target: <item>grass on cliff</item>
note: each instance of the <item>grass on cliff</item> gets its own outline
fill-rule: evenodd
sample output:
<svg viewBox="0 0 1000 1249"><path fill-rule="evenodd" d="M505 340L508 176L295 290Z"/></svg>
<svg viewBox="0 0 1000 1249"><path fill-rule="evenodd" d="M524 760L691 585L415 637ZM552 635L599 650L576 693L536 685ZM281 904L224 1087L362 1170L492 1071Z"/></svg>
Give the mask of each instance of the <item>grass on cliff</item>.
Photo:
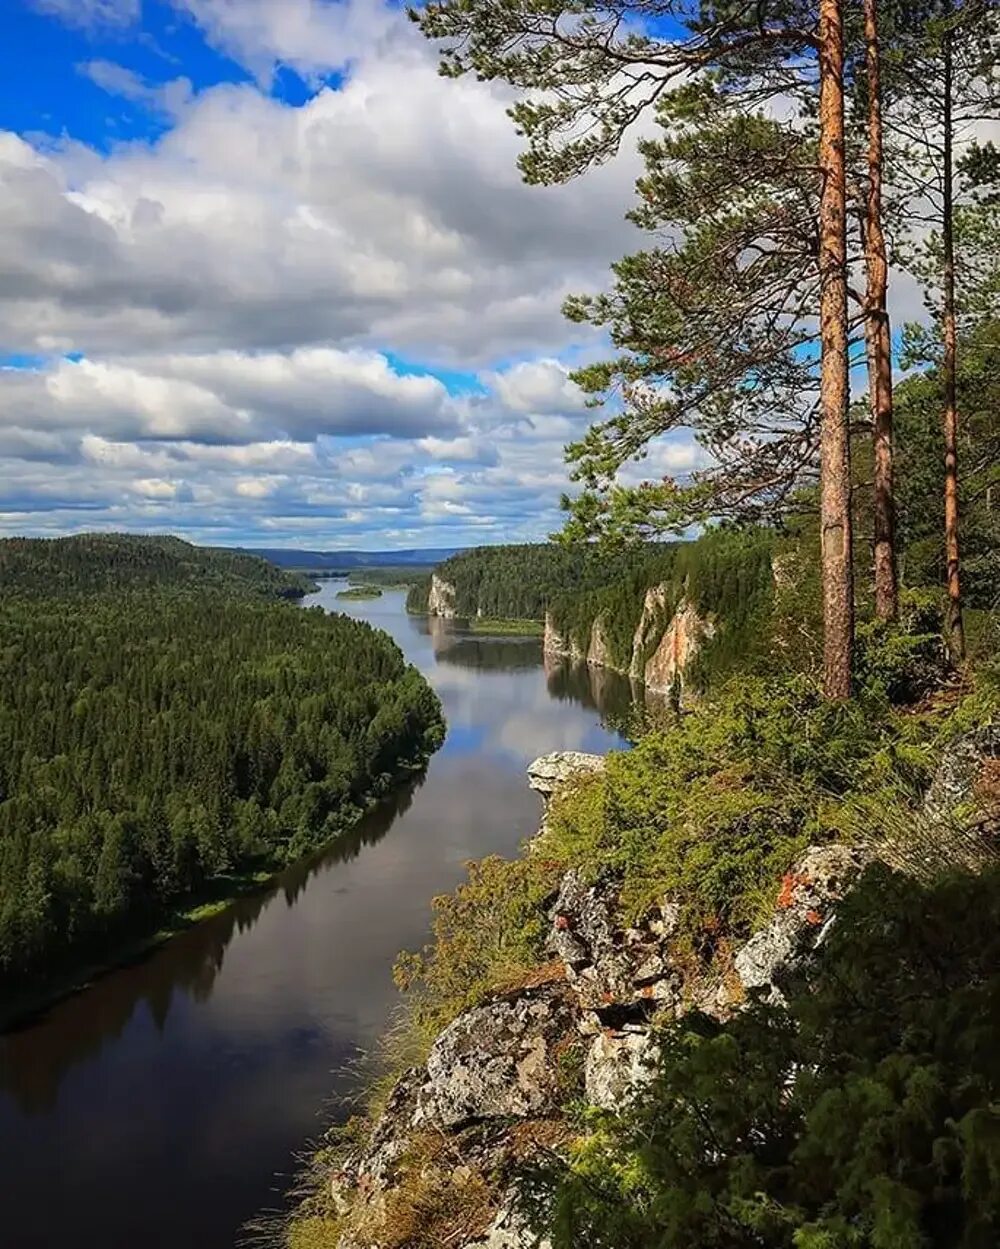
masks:
<svg viewBox="0 0 1000 1249"><path fill-rule="evenodd" d="M938 699L941 677L940 642L919 612L911 612L902 629L862 628L862 687L848 704L829 704L808 676L782 680L743 676L719 688L691 711L642 737L632 750L610 754L604 775L582 778L553 802L545 831L519 859L491 857L470 865L468 879L454 893L435 899L432 939L424 950L400 956L396 976L406 995L403 1016L387 1050L387 1077L423 1060L436 1034L459 1013L496 993L558 973L544 951L549 911L563 873L571 866L591 879L614 879L620 887L622 927L639 920L666 897L681 904L681 923L674 956L694 981L721 969L733 943L744 940L772 914L783 877L808 844L857 839L902 838L920 832L912 817L948 738L993 718L1000 710L1000 666L980 668L973 683ZM302 1210L315 1232L334 1215L328 1204L313 1202ZM300 1249L337 1244L319 1240L291 1242Z"/></svg>

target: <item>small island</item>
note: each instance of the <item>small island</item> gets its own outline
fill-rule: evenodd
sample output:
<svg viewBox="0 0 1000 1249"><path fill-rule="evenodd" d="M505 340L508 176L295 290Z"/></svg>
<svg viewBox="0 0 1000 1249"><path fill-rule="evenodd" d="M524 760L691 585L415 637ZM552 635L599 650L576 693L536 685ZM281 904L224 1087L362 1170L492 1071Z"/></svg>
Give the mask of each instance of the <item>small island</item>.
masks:
<svg viewBox="0 0 1000 1249"><path fill-rule="evenodd" d="M362 600L377 599L382 597L382 589L375 585L362 585L352 586L337 593L337 599L350 600Z"/></svg>

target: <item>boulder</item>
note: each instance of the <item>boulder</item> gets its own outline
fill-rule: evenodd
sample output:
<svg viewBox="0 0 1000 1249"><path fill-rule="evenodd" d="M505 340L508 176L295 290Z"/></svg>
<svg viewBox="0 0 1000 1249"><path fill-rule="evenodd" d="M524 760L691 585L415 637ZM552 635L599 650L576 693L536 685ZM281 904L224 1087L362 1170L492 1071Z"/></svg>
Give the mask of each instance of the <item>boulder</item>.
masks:
<svg viewBox="0 0 1000 1249"><path fill-rule="evenodd" d="M850 889L865 866L868 857L864 851L842 845L812 847L784 878L773 918L766 928L755 934L735 956L734 968L746 992L761 994L768 1002L784 1002L784 993L826 936L833 921L836 905Z"/></svg>
<svg viewBox="0 0 1000 1249"><path fill-rule="evenodd" d="M588 1102L603 1109L614 1110L652 1078L657 1049L649 1029L621 1033L601 1032L592 1042L585 1061L585 1089Z"/></svg>
<svg viewBox="0 0 1000 1249"><path fill-rule="evenodd" d="M547 986L510 999L497 1000L463 1013L438 1036L427 1059L426 1081L419 1095L413 1124L451 1128L478 1120L536 1115L550 1109L557 1099L559 1074L557 1048L573 1030L572 1007L562 986Z"/></svg>
<svg viewBox="0 0 1000 1249"><path fill-rule="evenodd" d="M527 770L529 787L539 793L546 801L564 784L571 778L604 772L606 761L604 756L575 751L562 751L552 753L539 757L530 764Z"/></svg>

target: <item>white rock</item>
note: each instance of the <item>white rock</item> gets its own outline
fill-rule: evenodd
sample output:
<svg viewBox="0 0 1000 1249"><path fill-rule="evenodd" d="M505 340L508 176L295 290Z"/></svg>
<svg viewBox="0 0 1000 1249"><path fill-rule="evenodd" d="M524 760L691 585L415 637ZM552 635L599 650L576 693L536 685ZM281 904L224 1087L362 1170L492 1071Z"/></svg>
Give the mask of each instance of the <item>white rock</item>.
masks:
<svg viewBox="0 0 1000 1249"><path fill-rule="evenodd" d="M607 762L604 756L575 751L563 751L548 754L540 757L530 764L527 770L529 786L547 799L571 777L587 775L603 772Z"/></svg>
<svg viewBox="0 0 1000 1249"><path fill-rule="evenodd" d="M601 1033L594 1040L588 1052L585 1063L585 1087L587 1100L593 1105L610 1110L618 1109L637 1090L650 1081L653 1075L657 1048L648 1030L619 1034Z"/></svg>

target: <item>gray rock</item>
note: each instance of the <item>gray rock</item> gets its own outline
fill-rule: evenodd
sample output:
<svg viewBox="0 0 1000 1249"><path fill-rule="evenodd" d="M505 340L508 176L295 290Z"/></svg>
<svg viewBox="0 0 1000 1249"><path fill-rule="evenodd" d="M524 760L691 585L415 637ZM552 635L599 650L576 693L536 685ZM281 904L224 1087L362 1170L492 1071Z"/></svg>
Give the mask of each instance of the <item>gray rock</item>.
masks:
<svg viewBox="0 0 1000 1249"><path fill-rule="evenodd" d="M480 1240L468 1245L465 1249L551 1249L551 1242L545 1238L539 1239L534 1235L518 1209L515 1192L511 1191L505 1196L500 1209L484 1240Z"/></svg>
<svg viewBox="0 0 1000 1249"><path fill-rule="evenodd" d="M572 869L562 879L559 894L549 914L553 924L545 949L566 963L568 980L580 1006L585 1012L598 1012L647 1003L657 1008L679 999L679 978L671 967L666 945L653 931L635 928L623 930L617 926L618 888L607 880L588 885L580 874Z"/></svg>
<svg viewBox="0 0 1000 1249"><path fill-rule="evenodd" d="M585 1087L587 1100L593 1105L610 1110L618 1109L632 1095L653 1077L657 1048L648 1030L618 1034L603 1032L595 1038L588 1051L585 1063Z"/></svg>
<svg viewBox="0 0 1000 1249"><path fill-rule="evenodd" d="M544 1112L553 1106L558 1092L558 1064L553 1051L573 1030L573 1014L564 989L548 987L527 992L512 1000L499 1000L463 1013L437 1037L427 1060L427 1079L419 1095L413 1124L448 1127L483 1119L530 1116Z"/></svg>
<svg viewBox="0 0 1000 1249"><path fill-rule="evenodd" d="M1000 756L1000 726L991 725L964 735L949 745L942 755L924 802L924 815L934 818L946 815L957 805L968 801L973 797L976 783L986 762Z"/></svg>
<svg viewBox="0 0 1000 1249"><path fill-rule="evenodd" d="M585 965L589 957L587 948L582 941L566 928L554 927L548 939L546 946L546 951L564 962L568 968L576 968Z"/></svg>
<svg viewBox="0 0 1000 1249"><path fill-rule="evenodd" d="M606 764L605 756L575 751L552 752L540 757L530 764L527 770L529 786L547 800L568 780L575 776L590 775L604 771Z"/></svg>
<svg viewBox="0 0 1000 1249"><path fill-rule="evenodd" d="M867 862L867 855L861 850L840 845L810 848L785 879L777 908L769 925L754 935L735 956L734 966L742 985L748 992L759 993L767 1000L777 1003L784 1001L784 993L826 936L833 921L836 905L850 889Z"/></svg>

